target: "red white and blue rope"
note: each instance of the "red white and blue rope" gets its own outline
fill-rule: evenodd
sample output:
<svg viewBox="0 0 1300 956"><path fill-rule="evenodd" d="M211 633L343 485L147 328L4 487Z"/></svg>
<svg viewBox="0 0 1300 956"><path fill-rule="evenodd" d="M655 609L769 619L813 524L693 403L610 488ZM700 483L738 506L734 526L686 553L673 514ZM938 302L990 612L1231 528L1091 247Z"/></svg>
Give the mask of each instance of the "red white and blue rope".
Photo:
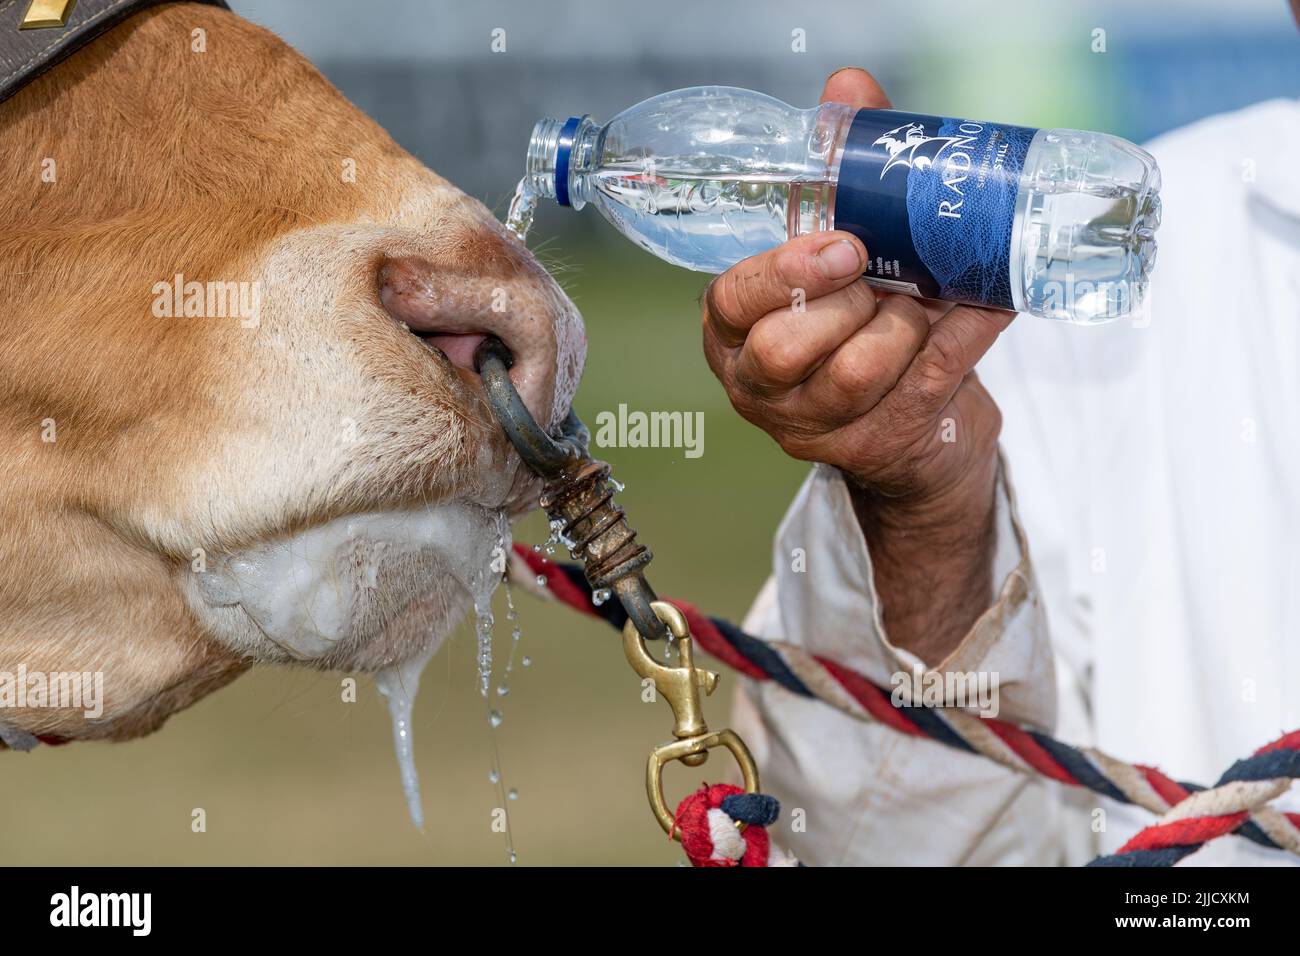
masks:
<svg viewBox="0 0 1300 956"><path fill-rule="evenodd" d="M1082 787L1119 802L1141 806L1161 817L1114 853L1094 860L1092 866L1171 866L1214 838L1234 833L1260 845L1300 854L1300 813L1284 813L1267 805L1300 776L1300 730L1292 731L1232 765L1210 789L1174 780L1155 768L1121 761L1093 748L1076 748L1037 730L994 718L982 718L960 708L895 707L889 691L834 661L789 644L756 638L724 619L707 616L687 602L671 600L685 614L697 647L754 680L773 680L792 693L821 700L860 720L881 722L904 734L931 739L970 753L978 753L1019 772L1035 774L1069 786ZM517 543L514 549L544 593L577 610L622 628L627 616L616 599L595 604L581 566L550 561L532 549ZM684 801L678 812L684 843L702 834L701 800L722 813L724 798L736 788L709 797L707 786ZM714 855L687 852L694 865L766 865L709 861ZM744 858L758 861L758 852Z"/></svg>

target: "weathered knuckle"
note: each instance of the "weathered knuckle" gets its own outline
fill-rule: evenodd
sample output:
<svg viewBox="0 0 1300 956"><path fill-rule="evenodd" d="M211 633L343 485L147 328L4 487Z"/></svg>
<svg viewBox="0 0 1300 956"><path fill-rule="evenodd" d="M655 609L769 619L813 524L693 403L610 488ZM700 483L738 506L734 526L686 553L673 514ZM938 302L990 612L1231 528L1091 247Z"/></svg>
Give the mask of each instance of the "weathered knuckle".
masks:
<svg viewBox="0 0 1300 956"><path fill-rule="evenodd" d="M737 395L742 396L753 405L765 405L778 398L787 390L783 387L776 384L763 373L752 367L752 361L748 366L741 364L736 370L734 380Z"/></svg>
<svg viewBox="0 0 1300 956"><path fill-rule="evenodd" d="M921 370L928 376L945 383L963 376L969 370L965 365L965 351L956 332L946 326L940 325L931 328L921 354Z"/></svg>
<svg viewBox="0 0 1300 956"><path fill-rule="evenodd" d="M828 381L833 391L852 396L859 396L878 387L882 377L879 365L868 351L862 348L854 348L838 356L827 365L826 373Z"/></svg>
<svg viewBox="0 0 1300 956"><path fill-rule="evenodd" d="M796 340L778 330L768 331L761 323L751 334L749 343L752 360L760 381L785 386L796 384L802 379L804 360L801 348Z"/></svg>
<svg viewBox="0 0 1300 956"><path fill-rule="evenodd" d="M745 382L742 376L735 375L723 382L729 400L737 413L747 420L753 422L761 415L762 398L751 388Z"/></svg>
<svg viewBox="0 0 1300 956"><path fill-rule="evenodd" d="M787 429L773 433L773 436L785 454L798 460L811 460L813 456L812 446L808 439L793 431Z"/></svg>
<svg viewBox="0 0 1300 956"><path fill-rule="evenodd" d="M743 395L731 395L731 403L734 409L746 422L767 431L767 417L761 403Z"/></svg>
<svg viewBox="0 0 1300 956"><path fill-rule="evenodd" d="M707 314L706 319L728 336L743 336L751 318L756 266L747 262L741 263L714 279L710 285L705 298Z"/></svg>
<svg viewBox="0 0 1300 956"><path fill-rule="evenodd" d="M704 321L715 328L728 329L732 324L732 317L734 313L735 279L734 269L718 276L709 284L704 297Z"/></svg>

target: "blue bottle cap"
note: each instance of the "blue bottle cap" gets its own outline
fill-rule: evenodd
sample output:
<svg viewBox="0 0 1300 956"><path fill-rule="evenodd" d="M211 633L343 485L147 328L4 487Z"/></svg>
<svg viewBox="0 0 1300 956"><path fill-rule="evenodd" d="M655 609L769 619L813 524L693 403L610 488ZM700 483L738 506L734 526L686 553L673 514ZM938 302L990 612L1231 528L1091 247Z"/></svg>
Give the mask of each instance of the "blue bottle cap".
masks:
<svg viewBox="0 0 1300 956"><path fill-rule="evenodd" d="M557 141L555 171L555 197L558 204L566 207L571 205L568 184L571 152L577 130L583 118L575 116L568 119L562 128Z"/></svg>

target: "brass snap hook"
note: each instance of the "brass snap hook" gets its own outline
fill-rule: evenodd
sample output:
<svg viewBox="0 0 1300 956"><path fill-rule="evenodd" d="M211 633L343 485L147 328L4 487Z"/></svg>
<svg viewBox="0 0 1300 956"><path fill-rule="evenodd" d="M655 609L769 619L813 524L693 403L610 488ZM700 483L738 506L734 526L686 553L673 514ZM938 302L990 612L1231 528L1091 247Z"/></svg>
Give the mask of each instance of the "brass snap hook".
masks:
<svg viewBox="0 0 1300 956"><path fill-rule="evenodd" d="M681 664L675 667L663 664L649 654L642 636L630 620L624 625L623 640L625 653L633 668L640 676L652 680L657 693L666 698L675 716L674 735L678 739L655 748L648 759L646 782L648 798L654 814L667 834L680 840L674 817L663 794L663 768L674 760L693 767L704 763L710 749L723 748L730 751L741 771L745 791L759 792L758 770L752 756L741 739L730 728L711 733L704 721L700 691L709 696L717 686L718 674L695 666L693 660L693 642L686 619L680 610L667 602L651 602L651 609L667 626L678 645Z"/></svg>
<svg viewBox="0 0 1300 956"><path fill-rule="evenodd" d="M717 673L695 667L693 661L693 643L685 617L677 607L666 602L652 601L650 607L667 626L679 649L681 665L673 667L661 663L649 654L644 639L629 618L622 633L625 653L634 670L642 677L652 680L657 693L668 701L675 718L674 735L679 738L693 737L706 733L708 729L703 717L699 691L703 689L705 695L712 694L719 680ZM705 760L702 754L698 759L687 761L688 765L697 766Z"/></svg>

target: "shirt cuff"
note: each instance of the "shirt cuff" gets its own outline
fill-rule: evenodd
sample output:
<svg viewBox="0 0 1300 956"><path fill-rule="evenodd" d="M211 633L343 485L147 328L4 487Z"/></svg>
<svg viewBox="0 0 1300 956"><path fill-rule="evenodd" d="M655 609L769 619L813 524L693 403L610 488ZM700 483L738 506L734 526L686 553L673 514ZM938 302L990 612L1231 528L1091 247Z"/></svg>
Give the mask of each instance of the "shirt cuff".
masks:
<svg viewBox="0 0 1300 956"><path fill-rule="evenodd" d="M871 558L841 472L828 466L816 465L797 496L775 537L774 573L746 620L746 629L795 644L859 671L882 687L897 687L907 696L910 688L932 685L928 675L985 674L997 689L997 716L1049 729L1054 724L1056 704L1053 660L1045 617L1033 573L1027 541L1017 513L1013 489L1005 460L998 460L994 581L1000 582L992 605L985 610L946 658L932 665L890 641L875 585Z"/></svg>

